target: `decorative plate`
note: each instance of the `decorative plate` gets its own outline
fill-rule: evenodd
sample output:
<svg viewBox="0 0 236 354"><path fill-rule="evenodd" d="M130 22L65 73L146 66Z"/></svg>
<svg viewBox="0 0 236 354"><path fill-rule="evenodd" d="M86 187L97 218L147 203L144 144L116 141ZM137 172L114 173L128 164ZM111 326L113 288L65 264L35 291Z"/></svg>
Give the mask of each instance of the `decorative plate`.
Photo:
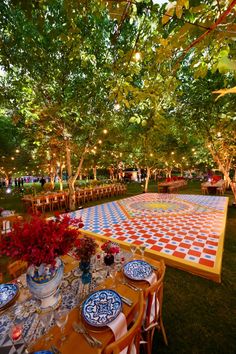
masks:
<svg viewBox="0 0 236 354"><path fill-rule="evenodd" d="M127 277L132 280L144 280L146 279L152 274L153 270L151 266L151 265L144 261L140 260L133 260L124 265L123 271L126 277Z"/></svg>
<svg viewBox="0 0 236 354"><path fill-rule="evenodd" d="M16 298L19 292L19 288L18 285L14 284L0 284L0 310L6 307Z"/></svg>
<svg viewBox="0 0 236 354"><path fill-rule="evenodd" d="M82 309L82 315L86 322L91 325L97 327L101 327L105 326L114 320L118 316L122 309L122 301L120 295L114 291L109 289L105 289L103 290L99 290L93 293L84 301Z"/></svg>
<svg viewBox="0 0 236 354"><path fill-rule="evenodd" d="M48 350L44 350L40 351L34 352L31 354L53 354L53 352Z"/></svg>

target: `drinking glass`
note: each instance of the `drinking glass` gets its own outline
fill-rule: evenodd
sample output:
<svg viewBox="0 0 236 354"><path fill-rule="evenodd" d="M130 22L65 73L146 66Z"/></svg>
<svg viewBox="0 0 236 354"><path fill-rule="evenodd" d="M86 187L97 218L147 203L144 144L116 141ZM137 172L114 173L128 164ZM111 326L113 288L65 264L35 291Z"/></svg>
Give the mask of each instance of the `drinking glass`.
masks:
<svg viewBox="0 0 236 354"><path fill-rule="evenodd" d="M131 244L130 249L132 253L132 258L134 259L137 248L137 246L133 245L132 246Z"/></svg>
<svg viewBox="0 0 236 354"><path fill-rule="evenodd" d="M142 259L144 259L144 254L146 247L145 245L141 245L139 248L141 253Z"/></svg>
<svg viewBox="0 0 236 354"><path fill-rule="evenodd" d="M64 332L66 323L67 323L68 317L68 310L64 309L60 309L56 311L55 310L54 315L55 321L58 327L60 328L62 336L61 339L62 342L66 340L66 337Z"/></svg>

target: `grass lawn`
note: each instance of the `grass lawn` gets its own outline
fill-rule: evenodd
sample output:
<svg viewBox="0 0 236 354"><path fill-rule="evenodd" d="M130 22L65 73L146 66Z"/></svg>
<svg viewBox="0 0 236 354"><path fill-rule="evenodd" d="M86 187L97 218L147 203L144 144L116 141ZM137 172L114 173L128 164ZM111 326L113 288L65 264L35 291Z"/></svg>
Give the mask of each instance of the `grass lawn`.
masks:
<svg viewBox="0 0 236 354"><path fill-rule="evenodd" d="M222 283L218 284L208 280L199 277L173 268L167 267L165 282L164 297L163 316L169 344L166 348L161 337L158 333L155 338L153 350L153 354L158 352L162 353L189 354L236 354L236 348L236 252L236 208L231 206L233 198L231 193L227 192L226 196L230 198L225 239L222 272ZM18 197L14 196L6 196L8 197L0 200L0 207L13 209L17 212L22 212L22 208ZM179 192L186 194L200 194L200 182L190 182L187 188ZM138 194L142 192L141 186L135 182L128 185L127 196ZM150 192L157 192L157 188L156 184L152 183L149 189ZM92 202L85 205L88 206L98 204L98 202ZM99 203L103 203L112 199L99 201ZM0 268L3 262L3 258L0 262Z"/></svg>

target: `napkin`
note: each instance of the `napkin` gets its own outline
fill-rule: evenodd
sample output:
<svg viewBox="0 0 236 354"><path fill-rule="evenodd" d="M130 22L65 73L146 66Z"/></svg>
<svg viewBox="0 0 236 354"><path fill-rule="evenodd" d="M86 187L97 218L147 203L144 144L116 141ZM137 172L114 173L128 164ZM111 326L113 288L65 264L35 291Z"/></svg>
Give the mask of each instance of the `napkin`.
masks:
<svg viewBox="0 0 236 354"><path fill-rule="evenodd" d="M115 320L114 320L110 323L108 325L112 331L116 340L120 339L122 336L126 334L127 330L127 324L125 315L121 312ZM127 352L127 348L126 348L119 354L126 354Z"/></svg>
<svg viewBox="0 0 236 354"><path fill-rule="evenodd" d="M121 338L122 336L126 334L127 330L127 324L125 315L121 312L117 318L115 320L108 324L108 326L112 331L115 337L115 340L117 340ZM130 354L136 354L136 348L134 344L132 344L132 346ZM124 348L120 353L121 354L126 354L128 350L128 348Z"/></svg>
<svg viewBox="0 0 236 354"><path fill-rule="evenodd" d="M150 323L154 320L155 316L155 301L157 301L157 312L159 312L159 302L157 298L156 300L156 296L153 296L151 308L150 319ZM153 271L152 273L149 277L145 279L150 285L152 285L157 281L157 277L155 273ZM144 314L143 323L144 321L146 316L147 304L146 302L146 308Z"/></svg>

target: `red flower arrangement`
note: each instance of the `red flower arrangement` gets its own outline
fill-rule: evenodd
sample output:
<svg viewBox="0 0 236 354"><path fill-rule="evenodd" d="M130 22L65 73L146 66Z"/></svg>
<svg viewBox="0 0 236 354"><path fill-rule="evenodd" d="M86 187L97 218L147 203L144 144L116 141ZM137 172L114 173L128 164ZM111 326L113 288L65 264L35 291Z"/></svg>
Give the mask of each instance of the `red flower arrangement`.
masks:
<svg viewBox="0 0 236 354"><path fill-rule="evenodd" d="M76 248L74 251L74 255L79 258L82 262L89 262L91 257L96 253L96 248L97 250L98 245L93 238L85 236L83 237L78 239L76 243Z"/></svg>
<svg viewBox="0 0 236 354"><path fill-rule="evenodd" d="M2 236L0 240L0 255L5 255L10 257L15 260L21 260L25 261L30 265L39 266L42 264L51 264L53 267L56 263L56 258L69 252L73 246L76 246L79 233L81 232L77 229L83 227L82 219L72 219L68 216L61 216L54 219L47 220L34 214L29 221L19 221L13 224L13 227L11 232Z"/></svg>
<svg viewBox="0 0 236 354"><path fill-rule="evenodd" d="M118 245L119 244L109 241L105 242L101 247L101 249L107 254L118 254L120 251L120 249Z"/></svg>

